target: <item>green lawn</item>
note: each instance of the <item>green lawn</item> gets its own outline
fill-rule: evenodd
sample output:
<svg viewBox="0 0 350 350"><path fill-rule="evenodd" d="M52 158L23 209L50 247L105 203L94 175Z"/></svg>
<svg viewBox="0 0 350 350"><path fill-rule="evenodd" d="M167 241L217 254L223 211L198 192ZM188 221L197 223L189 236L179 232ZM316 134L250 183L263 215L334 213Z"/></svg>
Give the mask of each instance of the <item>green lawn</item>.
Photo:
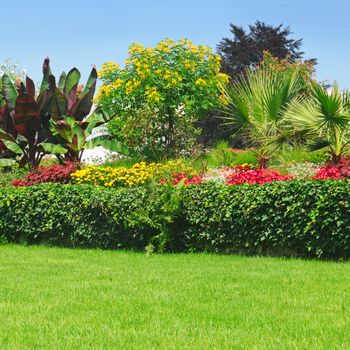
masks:
<svg viewBox="0 0 350 350"><path fill-rule="evenodd" d="M133 253L92 250L75 250L39 247L1 246L0 254L0 349L219 349L350 349L350 263L343 263L230 256L200 255L155 255L149 256Z"/></svg>

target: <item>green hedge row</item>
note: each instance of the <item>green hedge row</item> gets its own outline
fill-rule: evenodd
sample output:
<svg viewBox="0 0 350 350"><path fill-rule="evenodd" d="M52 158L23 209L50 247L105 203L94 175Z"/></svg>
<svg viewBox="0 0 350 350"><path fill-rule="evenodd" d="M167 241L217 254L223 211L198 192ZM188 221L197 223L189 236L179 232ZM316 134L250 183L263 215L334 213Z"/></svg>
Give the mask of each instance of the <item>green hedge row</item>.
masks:
<svg viewBox="0 0 350 350"><path fill-rule="evenodd" d="M168 251L205 251L226 253L237 252L256 254L291 255L330 258L348 258L350 254L350 181L324 181L302 182L292 181L255 185L228 186L208 183L196 186L187 186L122 189L108 189L86 186L47 184L22 188L3 187L0 191L0 234L6 241L32 244L36 243L77 247L95 247L111 249L152 249Z"/></svg>

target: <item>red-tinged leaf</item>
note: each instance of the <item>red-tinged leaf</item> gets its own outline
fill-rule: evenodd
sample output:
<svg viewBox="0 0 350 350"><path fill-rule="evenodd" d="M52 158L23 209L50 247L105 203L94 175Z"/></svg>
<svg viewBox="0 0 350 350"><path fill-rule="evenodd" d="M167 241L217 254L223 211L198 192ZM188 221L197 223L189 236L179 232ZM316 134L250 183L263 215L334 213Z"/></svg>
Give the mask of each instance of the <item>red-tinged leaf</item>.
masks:
<svg viewBox="0 0 350 350"><path fill-rule="evenodd" d="M10 115L10 111L8 109L6 105L2 107L0 114L0 124L2 128L5 132L11 134L15 139L17 135L17 132L14 126L12 119Z"/></svg>
<svg viewBox="0 0 350 350"><path fill-rule="evenodd" d="M51 76L51 72L50 65L49 66L50 61L48 57L44 59L43 66L42 72L43 70L43 77L41 85L40 92L44 92L49 86L49 77Z"/></svg>
<svg viewBox="0 0 350 350"><path fill-rule="evenodd" d="M74 104L75 104L77 96L77 92L78 84L76 84L71 90L68 96L68 110L69 112Z"/></svg>
<svg viewBox="0 0 350 350"><path fill-rule="evenodd" d="M66 114L67 106L67 102L66 98L62 92L56 87L55 77L52 74L49 78L49 85L47 90L39 96L38 101L41 116L41 120L43 121L50 117L56 120L60 119L64 115Z"/></svg>
<svg viewBox="0 0 350 350"><path fill-rule="evenodd" d="M74 117L77 121L81 121L90 113L93 103L92 101L94 96L97 80L97 72L95 68L93 68L88 79L87 83L81 96L71 109L69 107L69 114Z"/></svg>
<svg viewBox="0 0 350 350"><path fill-rule="evenodd" d="M34 98L35 98L35 85L32 79L30 79L27 75L26 80L26 90L28 94L29 95Z"/></svg>
<svg viewBox="0 0 350 350"><path fill-rule="evenodd" d="M28 136L29 131L36 131L40 130L40 115L38 106L36 102L33 97L27 94L21 93L18 97L16 101L15 109L10 112L16 131L23 136Z"/></svg>

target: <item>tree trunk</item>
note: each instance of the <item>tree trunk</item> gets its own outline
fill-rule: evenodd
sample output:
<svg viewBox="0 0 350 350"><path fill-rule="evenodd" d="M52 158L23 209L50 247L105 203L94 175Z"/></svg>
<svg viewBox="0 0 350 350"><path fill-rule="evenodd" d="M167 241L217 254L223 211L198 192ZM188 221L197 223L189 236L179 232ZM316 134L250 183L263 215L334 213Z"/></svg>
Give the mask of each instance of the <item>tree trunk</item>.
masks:
<svg viewBox="0 0 350 350"><path fill-rule="evenodd" d="M175 148L174 129L174 110L173 110L170 108L169 107L167 112L168 116L168 122L167 141L167 149L168 155L174 156L176 152L175 153Z"/></svg>
<svg viewBox="0 0 350 350"><path fill-rule="evenodd" d="M332 164L335 165L339 164L340 161L342 157L341 158L341 154L337 154L333 152L331 154L332 160Z"/></svg>
<svg viewBox="0 0 350 350"><path fill-rule="evenodd" d="M266 169L268 167L268 163L270 159L270 157L260 157L259 160L259 168L262 169Z"/></svg>

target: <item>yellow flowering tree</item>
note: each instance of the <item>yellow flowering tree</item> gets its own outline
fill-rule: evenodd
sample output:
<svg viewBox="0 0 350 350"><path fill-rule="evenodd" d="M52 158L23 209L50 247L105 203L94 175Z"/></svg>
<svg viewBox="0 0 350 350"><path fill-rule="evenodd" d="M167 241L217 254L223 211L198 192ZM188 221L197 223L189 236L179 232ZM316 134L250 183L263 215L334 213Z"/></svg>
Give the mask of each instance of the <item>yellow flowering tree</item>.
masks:
<svg viewBox="0 0 350 350"><path fill-rule="evenodd" d="M220 57L213 54L209 47L193 45L191 41L183 39L177 42L170 40L164 40L154 47L146 48L139 43L135 43L131 45L128 52L130 56L126 61L124 69L112 62L106 62L98 73L103 83L100 88L96 98L97 103L115 117L109 126L112 133L125 142L133 149L147 155L154 154L158 156L172 156L177 154L181 151L191 149L198 131L194 123L207 112L216 108L221 94L221 86L228 81L228 76L220 72Z"/></svg>

